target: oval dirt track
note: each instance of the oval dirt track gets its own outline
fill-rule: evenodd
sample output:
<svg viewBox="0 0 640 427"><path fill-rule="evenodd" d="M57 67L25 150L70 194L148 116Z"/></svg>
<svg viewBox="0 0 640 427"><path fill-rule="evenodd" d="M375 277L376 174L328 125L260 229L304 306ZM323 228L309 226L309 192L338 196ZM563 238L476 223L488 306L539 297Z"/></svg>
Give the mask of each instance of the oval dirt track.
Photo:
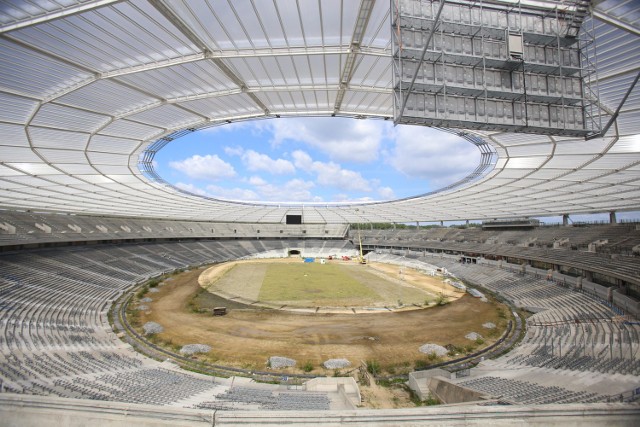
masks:
<svg viewBox="0 0 640 427"><path fill-rule="evenodd" d="M211 362L250 369L264 369L266 361L270 356L284 356L297 360L299 368L308 361L314 366L314 372L322 373L321 362L333 358L346 358L356 365L365 360L376 360L382 367L392 371L410 370L417 360L426 360L426 356L417 350L424 343L451 344L461 347L478 345L463 337L470 332L477 332L486 337L489 331L481 327L483 323L494 322L499 328L481 346L487 346L498 338L507 322L498 313L506 309L467 295L448 305L416 310L379 313L333 314L296 313L235 305L226 316L213 317L208 313L194 313L190 304L201 289L197 281L202 269L179 274L159 288L159 292L147 294L155 300L149 304L150 310L139 315L142 322L155 321L164 326L164 331L158 338L175 346L198 343L211 345L213 351L205 357Z"/></svg>

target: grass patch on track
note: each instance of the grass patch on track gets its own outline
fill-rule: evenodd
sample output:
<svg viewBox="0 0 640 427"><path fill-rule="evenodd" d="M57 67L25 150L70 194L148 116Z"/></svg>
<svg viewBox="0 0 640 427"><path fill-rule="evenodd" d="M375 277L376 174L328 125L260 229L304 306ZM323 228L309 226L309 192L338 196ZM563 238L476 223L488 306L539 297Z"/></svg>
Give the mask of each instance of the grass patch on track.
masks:
<svg viewBox="0 0 640 427"><path fill-rule="evenodd" d="M376 300L381 297L372 290L349 275L340 264L301 263L294 264L273 264L269 265L260 289L259 300L273 302L285 301L322 300L331 301L347 299Z"/></svg>

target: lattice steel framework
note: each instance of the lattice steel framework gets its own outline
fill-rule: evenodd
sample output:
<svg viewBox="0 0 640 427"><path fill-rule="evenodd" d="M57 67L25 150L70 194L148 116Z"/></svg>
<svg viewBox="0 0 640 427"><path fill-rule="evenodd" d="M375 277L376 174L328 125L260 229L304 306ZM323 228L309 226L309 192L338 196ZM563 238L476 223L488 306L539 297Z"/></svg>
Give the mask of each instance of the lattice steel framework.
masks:
<svg viewBox="0 0 640 427"><path fill-rule="evenodd" d="M595 76L595 49L590 49L594 39L592 31L583 31L577 36L590 2L583 0L567 1L542 7L539 2L534 4L487 1L396 0L392 6L395 110L394 122L401 123L571 136L582 136L600 133L600 110L597 104L597 80Z"/></svg>

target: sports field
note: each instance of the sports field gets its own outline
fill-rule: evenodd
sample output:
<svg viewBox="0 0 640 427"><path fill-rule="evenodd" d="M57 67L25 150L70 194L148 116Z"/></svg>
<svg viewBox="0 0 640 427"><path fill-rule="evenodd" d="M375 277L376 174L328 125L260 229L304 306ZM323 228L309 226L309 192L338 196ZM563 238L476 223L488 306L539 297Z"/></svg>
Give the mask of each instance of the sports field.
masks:
<svg viewBox="0 0 640 427"><path fill-rule="evenodd" d="M455 289L444 284L441 278L429 277L407 269L399 273L399 267L386 264L363 265L353 262L334 261L325 264L317 263L304 263L300 260L260 261L237 262L230 265L212 267L201 276L200 283L209 292L247 303L279 308L288 307L307 307L311 308L326 307L340 308L389 307L395 308L422 307L434 302L442 292L446 292L450 300L459 298L462 294Z"/></svg>
<svg viewBox="0 0 640 427"><path fill-rule="evenodd" d="M333 300L358 298L364 300L376 300L380 298L375 292L350 275L344 267L338 264L298 263L293 264L283 263L269 264L259 294L259 300L274 302L320 300L335 301Z"/></svg>

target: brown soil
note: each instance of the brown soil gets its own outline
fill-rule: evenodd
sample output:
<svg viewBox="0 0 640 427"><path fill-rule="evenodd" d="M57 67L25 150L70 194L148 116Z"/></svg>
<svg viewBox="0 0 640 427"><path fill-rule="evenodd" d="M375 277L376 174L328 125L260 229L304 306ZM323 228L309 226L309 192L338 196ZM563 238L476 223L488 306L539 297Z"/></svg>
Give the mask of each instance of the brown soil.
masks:
<svg viewBox="0 0 640 427"><path fill-rule="evenodd" d="M160 292L146 294L153 299L149 311L140 314L140 325L152 320L164 326L164 332L157 338L175 346L197 343L212 345L212 352L206 356L209 361L224 365L263 370L269 356L283 356L295 359L300 367L309 361L314 367L313 374L332 375L321 367L321 363L331 358L348 358L356 368L364 360L376 360L386 372L394 373L409 372L417 361L426 361L428 357L417 350L424 343L451 344L469 349L479 346L463 337L472 330L485 336L492 335L483 345L488 345L500 336L507 323L500 315L496 303L486 303L467 295L448 305L418 310L383 313L347 314L300 314L275 310L244 308L240 305L231 306L227 316L214 317L209 314L193 312L193 297L202 289L197 281L203 269L178 274L158 288ZM484 322L494 322L499 328L491 333L482 327ZM289 372L302 372L299 368Z"/></svg>
<svg viewBox="0 0 640 427"><path fill-rule="evenodd" d="M361 405L363 407L373 409L392 409L410 407L414 407L415 405L411 400L411 395L409 391L407 391L406 386L399 384L387 387L380 386L372 382L370 385L366 386L360 385L360 391L362 400Z"/></svg>

